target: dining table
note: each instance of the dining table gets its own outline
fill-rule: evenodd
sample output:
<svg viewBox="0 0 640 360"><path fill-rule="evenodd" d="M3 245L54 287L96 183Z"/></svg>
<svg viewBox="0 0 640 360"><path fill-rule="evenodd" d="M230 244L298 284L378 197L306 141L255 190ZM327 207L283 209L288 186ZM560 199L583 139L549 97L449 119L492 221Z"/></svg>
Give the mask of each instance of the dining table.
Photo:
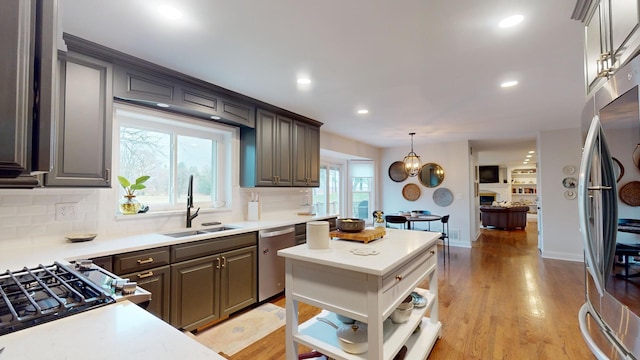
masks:
<svg viewBox="0 0 640 360"><path fill-rule="evenodd" d="M415 222L428 222L428 229L430 232L430 223L433 221L440 221L442 217L443 216L432 214L427 214L414 216L410 215L406 215L402 214L402 216L405 216L408 222L408 228L409 230L413 229L414 225L412 224Z"/></svg>

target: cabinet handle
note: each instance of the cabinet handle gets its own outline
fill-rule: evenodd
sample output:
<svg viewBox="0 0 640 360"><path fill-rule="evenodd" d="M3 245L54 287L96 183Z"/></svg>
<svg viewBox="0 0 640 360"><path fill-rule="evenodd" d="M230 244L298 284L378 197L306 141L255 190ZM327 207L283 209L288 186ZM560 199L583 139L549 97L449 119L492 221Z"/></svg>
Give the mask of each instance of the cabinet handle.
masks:
<svg viewBox="0 0 640 360"><path fill-rule="evenodd" d="M141 279L153 276L155 274L151 271L147 271L149 272L139 274L136 276L140 279Z"/></svg>
<svg viewBox="0 0 640 360"><path fill-rule="evenodd" d="M216 258L216 269L220 269L221 264L220 259L221 258Z"/></svg>
<svg viewBox="0 0 640 360"><path fill-rule="evenodd" d="M397 281L401 281L403 278L403 276L401 275L396 275L395 278Z"/></svg>
<svg viewBox="0 0 640 360"><path fill-rule="evenodd" d="M430 254L434 255L435 254L435 250L431 250L430 253Z"/></svg>
<svg viewBox="0 0 640 360"><path fill-rule="evenodd" d="M111 181L110 170L111 169L107 168L105 170L105 178L107 183L109 183Z"/></svg>
<svg viewBox="0 0 640 360"><path fill-rule="evenodd" d="M226 264L226 259L223 255L222 260L223 260L222 262L222 266L220 267L225 268Z"/></svg>
<svg viewBox="0 0 640 360"><path fill-rule="evenodd" d="M149 259L138 259L137 262L140 265L152 263L154 262L154 259L151 257L147 258Z"/></svg>

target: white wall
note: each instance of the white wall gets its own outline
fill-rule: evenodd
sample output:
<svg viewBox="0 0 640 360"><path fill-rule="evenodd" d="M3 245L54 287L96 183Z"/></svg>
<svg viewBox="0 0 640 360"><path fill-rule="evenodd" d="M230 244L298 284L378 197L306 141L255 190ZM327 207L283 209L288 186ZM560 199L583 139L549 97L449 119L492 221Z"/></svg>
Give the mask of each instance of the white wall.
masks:
<svg viewBox="0 0 640 360"><path fill-rule="evenodd" d="M397 213L398 211L427 210L439 215L450 214L450 244L457 246L470 247L472 239L475 239L475 231L472 226L470 205L473 195L470 184L472 166L469 154L469 146L467 141L456 142L420 145L414 145L414 150L421 158L423 164L431 162L436 163L443 167L445 174L444 182L437 188L428 188L419 183L417 177L411 177L400 183L392 181L388 175L388 168L394 161L401 161L410 150L409 143L404 147L387 148L383 150L382 155L380 174L382 193L381 209L387 214ZM442 187L447 188L454 194L454 202L446 207L440 207L434 203L432 197L435 190ZM407 201L402 195L402 188L410 183L416 183L422 192L417 201ZM440 223L433 222L431 226L432 230L439 231L443 228Z"/></svg>
<svg viewBox="0 0 640 360"><path fill-rule="evenodd" d="M568 165L573 165L577 172L570 176L578 178L581 154L581 133L579 128L569 129L541 132L538 136L538 164L539 180L538 189L540 212L541 239L540 246L542 257L576 261L583 261L583 247L580 235L578 213L578 203L577 199L570 200L565 198L565 190L561 181L568 176L563 173L563 168Z"/></svg>

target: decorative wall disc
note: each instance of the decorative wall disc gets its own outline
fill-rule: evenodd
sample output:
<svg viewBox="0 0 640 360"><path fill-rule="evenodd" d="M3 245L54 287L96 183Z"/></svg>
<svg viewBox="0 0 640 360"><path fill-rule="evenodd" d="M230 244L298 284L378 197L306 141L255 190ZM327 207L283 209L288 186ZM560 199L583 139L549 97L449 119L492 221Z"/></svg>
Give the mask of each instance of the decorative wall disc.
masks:
<svg viewBox="0 0 640 360"><path fill-rule="evenodd" d="M405 199L410 201L414 201L418 199L419 198L421 193L420 189L417 184L413 183L412 183L405 185L402 190L402 194Z"/></svg>
<svg viewBox="0 0 640 360"><path fill-rule="evenodd" d="M453 195L451 191L449 189L445 188L440 188L435 190L433 194L433 199L435 204L442 207L445 207L449 205L453 202Z"/></svg>

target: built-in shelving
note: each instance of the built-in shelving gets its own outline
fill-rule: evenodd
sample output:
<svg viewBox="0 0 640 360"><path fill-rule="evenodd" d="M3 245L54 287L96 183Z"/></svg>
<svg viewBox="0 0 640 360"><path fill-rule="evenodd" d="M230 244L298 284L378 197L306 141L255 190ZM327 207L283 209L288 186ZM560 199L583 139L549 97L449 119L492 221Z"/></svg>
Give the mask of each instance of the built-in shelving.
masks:
<svg viewBox="0 0 640 360"><path fill-rule="evenodd" d="M533 214L537 213L537 172L535 168L520 168L511 170L511 202L522 202L530 207L529 213Z"/></svg>

